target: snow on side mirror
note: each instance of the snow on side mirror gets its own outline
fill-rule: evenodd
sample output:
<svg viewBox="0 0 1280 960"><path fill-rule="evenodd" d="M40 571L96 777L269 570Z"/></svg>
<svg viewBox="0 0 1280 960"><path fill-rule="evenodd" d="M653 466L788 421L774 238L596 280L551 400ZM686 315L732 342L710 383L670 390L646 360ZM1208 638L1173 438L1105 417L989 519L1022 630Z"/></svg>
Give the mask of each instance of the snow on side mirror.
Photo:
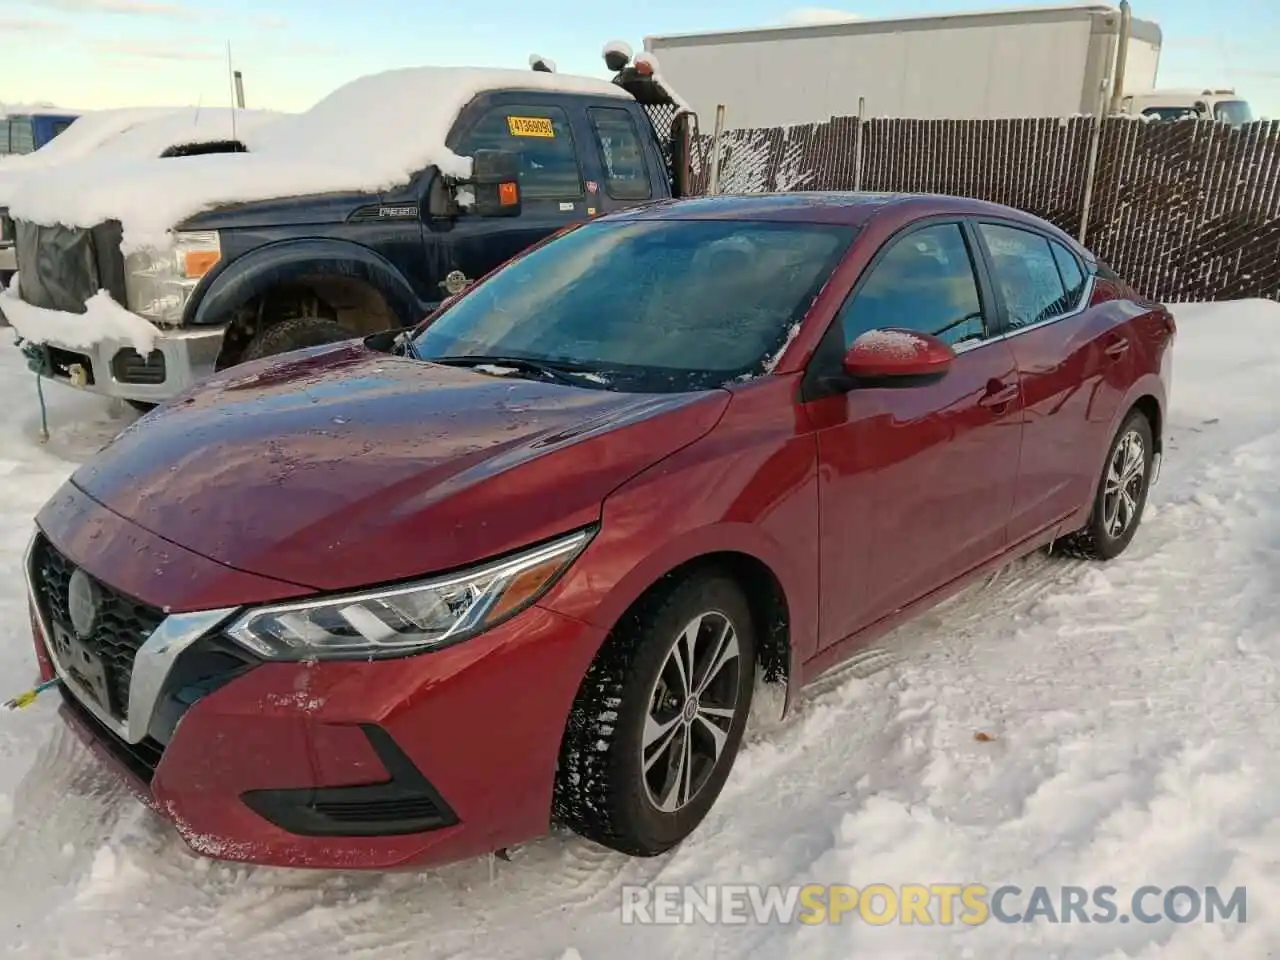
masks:
<svg viewBox="0 0 1280 960"><path fill-rule="evenodd" d="M519 181L520 157L517 152L492 149L475 150L470 183L474 198L473 210L481 217L517 217L521 215L522 203Z"/></svg>
<svg viewBox="0 0 1280 960"><path fill-rule="evenodd" d="M849 377L859 381L875 381L888 380L905 384L921 379L937 378L945 374L955 358L953 348L937 337L912 330L887 328L868 331L855 339L843 359L843 372Z"/></svg>

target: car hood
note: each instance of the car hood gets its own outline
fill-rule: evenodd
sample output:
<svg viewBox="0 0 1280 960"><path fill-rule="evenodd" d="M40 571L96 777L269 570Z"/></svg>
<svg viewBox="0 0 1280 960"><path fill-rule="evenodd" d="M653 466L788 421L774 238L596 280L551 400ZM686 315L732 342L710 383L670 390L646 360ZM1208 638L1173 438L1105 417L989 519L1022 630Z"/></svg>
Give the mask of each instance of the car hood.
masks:
<svg viewBox="0 0 1280 960"><path fill-rule="evenodd" d="M710 431L730 401L728 391L658 395L627 394L504 377L394 357L349 342L255 363L225 372L134 423L72 476L71 482L102 505L162 538L234 568L321 590L364 586L460 567L599 520L604 497L636 474Z"/></svg>

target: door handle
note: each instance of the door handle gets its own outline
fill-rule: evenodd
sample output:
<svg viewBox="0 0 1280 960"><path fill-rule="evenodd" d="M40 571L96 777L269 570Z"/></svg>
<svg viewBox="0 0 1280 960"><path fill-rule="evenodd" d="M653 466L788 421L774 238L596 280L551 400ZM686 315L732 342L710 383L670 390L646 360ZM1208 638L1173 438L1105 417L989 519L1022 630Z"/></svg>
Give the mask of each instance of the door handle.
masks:
<svg viewBox="0 0 1280 960"><path fill-rule="evenodd" d="M1114 360L1118 359L1126 353L1129 348L1129 340L1124 337L1117 337L1104 348L1104 353L1110 358Z"/></svg>
<svg viewBox="0 0 1280 960"><path fill-rule="evenodd" d="M982 406L995 408L1006 406L1018 396L1019 388L1016 384L1006 384L999 381L992 381L988 386L987 393L978 401Z"/></svg>

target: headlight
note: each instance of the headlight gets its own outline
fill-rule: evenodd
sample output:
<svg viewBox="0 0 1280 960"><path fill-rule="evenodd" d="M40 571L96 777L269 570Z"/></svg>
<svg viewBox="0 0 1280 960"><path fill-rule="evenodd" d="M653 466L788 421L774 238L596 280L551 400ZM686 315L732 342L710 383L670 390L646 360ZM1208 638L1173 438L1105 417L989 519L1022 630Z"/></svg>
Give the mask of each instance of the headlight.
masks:
<svg viewBox="0 0 1280 960"><path fill-rule="evenodd" d="M226 632L239 643L263 657L276 660L349 659L411 654L446 645L477 635L526 608L543 595L590 541L593 531L584 530L501 560L422 582L321 600L268 606L250 610L233 623Z"/></svg>
<svg viewBox="0 0 1280 960"><path fill-rule="evenodd" d="M126 283L128 306L135 313L163 325L177 325L181 323L186 305L199 281L216 266L221 256L219 236L216 231L175 232L173 245L164 251L145 250L129 254L126 258Z"/></svg>

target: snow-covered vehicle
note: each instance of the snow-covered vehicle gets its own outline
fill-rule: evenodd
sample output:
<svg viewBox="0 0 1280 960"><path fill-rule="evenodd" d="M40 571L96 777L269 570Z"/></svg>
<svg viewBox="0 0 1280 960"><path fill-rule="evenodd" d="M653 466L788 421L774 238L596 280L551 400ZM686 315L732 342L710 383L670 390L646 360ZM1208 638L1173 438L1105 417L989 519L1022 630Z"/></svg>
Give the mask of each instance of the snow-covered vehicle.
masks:
<svg viewBox="0 0 1280 960"><path fill-rule="evenodd" d="M238 138L284 115L269 111L237 111L233 121L229 110L187 107L105 109L67 118L65 129L31 152L0 159L0 283L8 283L16 269L13 224L8 214L9 204L32 175L55 166L86 160L113 164L137 160L243 150Z"/></svg>
<svg viewBox="0 0 1280 960"><path fill-rule="evenodd" d="M341 87L306 112L254 132L243 156L199 156L179 164L143 160L124 165L83 164L50 170L28 182L14 207L20 275L0 302L39 371L52 379L142 405L163 402L214 371L250 359L416 324L444 301L513 256L564 227L629 206L688 193L692 115L664 85L653 60L612 42L603 53L613 81L559 74L548 60L531 57L531 70L413 67L367 76Z"/></svg>

